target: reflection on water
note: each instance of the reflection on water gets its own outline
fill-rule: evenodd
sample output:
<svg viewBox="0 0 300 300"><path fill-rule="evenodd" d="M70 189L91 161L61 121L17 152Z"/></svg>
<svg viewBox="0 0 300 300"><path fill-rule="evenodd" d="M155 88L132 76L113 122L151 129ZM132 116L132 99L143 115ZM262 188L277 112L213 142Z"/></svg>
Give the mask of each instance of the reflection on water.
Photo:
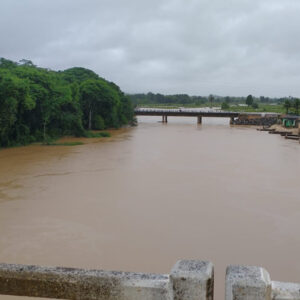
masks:
<svg viewBox="0 0 300 300"><path fill-rule="evenodd" d="M216 266L217 299L223 297L224 274L225 266L229 264L262 265L270 271L273 279L288 281L299 281L300 267L297 263L300 251L300 236L298 232L300 221L299 179L300 159L300 148L298 143L249 128L230 127L225 119L204 119L204 125L196 125L196 118L169 118L169 124L159 123L160 117L141 117L137 128L123 130L110 139L89 141L86 145L71 147L43 147L37 145L0 151L0 261L10 263L51 265L168 273L176 260L186 258L211 260Z"/></svg>

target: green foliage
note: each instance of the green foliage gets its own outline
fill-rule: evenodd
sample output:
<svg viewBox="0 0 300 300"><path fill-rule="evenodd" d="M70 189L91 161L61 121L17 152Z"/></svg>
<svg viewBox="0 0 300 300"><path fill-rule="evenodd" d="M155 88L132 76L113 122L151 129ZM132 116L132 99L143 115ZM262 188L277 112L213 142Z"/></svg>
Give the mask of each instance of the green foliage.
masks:
<svg viewBox="0 0 300 300"><path fill-rule="evenodd" d="M62 72L63 78L67 81L71 83L73 82L77 82L79 83L89 79L98 79L99 77L97 74L92 71L91 70L79 67L75 67L66 70Z"/></svg>
<svg viewBox="0 0 300 300"><path fill-rule="evenodd" d="M166 107L164 106L173 107L182 107L180 106L189 107L206 107L212 105L210 101L212 97L206 96L190 96L185 94L165 95L159 94L150 93L146 94L138 94L128 95L135 106L160 107ZM213 95L213 102L216 106L220 105L224 102L232 105L237 104L244 104L246 100L246 97L221 96ZM253 97L253 101L265 105L275 105L282 104L287 98L273 98L262 96L258 98Z"/></svg>
<svg viewBox="0 0 300 300"><path fill-rule="evenodd" d="M52 146L72 146L83 145L84 143L79 141L75 142L76 141L72 142L60 142L62 143L56 142L48 143L45 145Z"/></svg>
<svg viewBox="0 0 300 300"><path fill-rule="evenodd" d="M295 114L298 115L299 115L300 100L297 98L295 100L294 98L293 106L295 110Z"/></svg>
<svg viewBox="0 0 300 300"><path fill-rule="evenodd" d="M102 131L104 132L97 132L87 131L86 133L86 137L91 138L96 138L107 137L111 137L111 134L108 132Z"/></svg>
<svg viewBox="0 0 300 300"><path fill-rule="evenodd" d="M58 137L63 135L84 136L86 129L102 129L110 127L116 128L131 123L134 118L133 108L130 100L122 92L118 86L101 78L93 71L82 68L74 68L57 72L37 67L30 60L21 60L19 64L0 57L0 147L4 147L16 145L23 145L37 141L42 141L46 143L54 137Z"/></svg>
<svg viewBox="0 0 300 300"><path fill-rule="evenodd" d="M251 106L252 106L253 109L258 109L259 107L258 103L254 102L253 102Z"/></svg>
<svg viewBox="0 0 300 300"><path fill-rule="evenodd" d="M228 110L229 108L229 104L227 102L223 102L221 106L221 109L224 110Z"/></svg>
<svg viewBox="0 0 300 300"><path fill-rule="evenodd" d="M105 127L105 123L103 119L100 115L96 115L94 119L94 128L97 130L103 130Z"/></svg>
<svg viewBox="0 0 300 300"><path fill-rule="evenodd" d="M286 114L293 113L297 115L299 115L300 101L298 98L295 98L289 97L289 99L286 99L283 105L283 106L285 109Z"/></svg>
<svg viewBox="0 0 300 300"><path fill-rule="evenodd" d="M235 105L230 107L230 111L237 112L246 112L244 113L251 112L263 112L280 113L278 114L284 113L284 111L281 105L260 104L259 104L258 108L254 108L251 106L241 106Z"/></svg>
<svg viewBox="0 0 300 300"><path fill-rule="evenodd" d="M203 104L207 102L208 98L207 97L195 96L190 96L185 94L167 95L149 93L147 94L139 94L129 95L130 98L134 105L139 105L144 104L148 105L150 104L169 105L180 104L180 106L186 105L190 105L189 104L198 106Z"/></svg>
<svg viewBox="0 0 300 300"><path fill-rule="evenodd" d="M291 102L289 100L285 100L284 104L283 105L284 109L285 107L286 113L287 115L289 112L289 110L291 106Z"/></svg>
<svg viewBox="0 0 300 300"><path fill-rule="evenodd" d="M210 105L211 108L212 106L212 104L214 100L214 97L211 93L208 98Z"/></svg>
<svg viewBox="0 0 300 300"><path fill-rule="evenodd" d="M254 102L253 96L252 95L248 95L246 99L246 103L248 106L252 106Z"/></svg>

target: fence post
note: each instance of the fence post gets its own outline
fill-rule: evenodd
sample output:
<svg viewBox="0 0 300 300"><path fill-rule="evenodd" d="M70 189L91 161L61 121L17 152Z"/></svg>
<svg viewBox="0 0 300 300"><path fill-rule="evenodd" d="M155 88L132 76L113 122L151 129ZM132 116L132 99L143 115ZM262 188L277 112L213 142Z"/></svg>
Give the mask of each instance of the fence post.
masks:
<svg viewBox="0 0 300 300"><path fill-rule="evenodd" d="M268 273L265 269L259 267L249 266L229 266L226 271L226 300L271 300L271 292L272 290L270 277Z"/></svg>
<svg viewBox="0 0 300 300"><path fill-rule="evenodd" d="M214 269L212 263L208 262L199 261L191 260L181 260L176 263L171 272L170 276L171 286L173 289L173 294L174 300L213 300L214 275Z"/></svg>

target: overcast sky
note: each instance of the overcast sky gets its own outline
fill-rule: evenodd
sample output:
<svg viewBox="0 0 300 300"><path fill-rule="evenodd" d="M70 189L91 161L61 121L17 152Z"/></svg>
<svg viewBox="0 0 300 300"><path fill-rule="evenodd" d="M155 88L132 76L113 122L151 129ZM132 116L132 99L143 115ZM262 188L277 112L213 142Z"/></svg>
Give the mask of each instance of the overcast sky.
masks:
<svg viewBox="0 0 300 300"><path fill-rule="evenodd" d="M0 56L17 61L23 58L32 60L37 65L57 70L77 66L90 68L103 77L118 84L123 91L133 93L137 92L186 93L193 95L239 95L300 96L300 0L0 0Z"/></svg>

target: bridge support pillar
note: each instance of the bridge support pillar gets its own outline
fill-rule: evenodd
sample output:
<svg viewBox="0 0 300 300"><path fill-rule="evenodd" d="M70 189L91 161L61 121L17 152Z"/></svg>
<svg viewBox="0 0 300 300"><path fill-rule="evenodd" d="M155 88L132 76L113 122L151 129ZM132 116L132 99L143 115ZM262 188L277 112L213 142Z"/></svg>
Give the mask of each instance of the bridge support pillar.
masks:
<svg viewBox="0 0 300 300"><path fill-rule="evenodd" d="M202 124L202 116L198 116L197 118L197 122L198 124Z"/></svg>
<svg viewBox="0 0 300 300"><path fill-rule="evenodd" d="M233 125L234 123L234 117L231 117L230 120L230 124Z"/></svg>
<svg viewBox="0 0 300 300"><path fill-rule="evenodd" d="M162 118L162 123L167 123L168 122L167 119L167 115L163 115Z"/></svg>

